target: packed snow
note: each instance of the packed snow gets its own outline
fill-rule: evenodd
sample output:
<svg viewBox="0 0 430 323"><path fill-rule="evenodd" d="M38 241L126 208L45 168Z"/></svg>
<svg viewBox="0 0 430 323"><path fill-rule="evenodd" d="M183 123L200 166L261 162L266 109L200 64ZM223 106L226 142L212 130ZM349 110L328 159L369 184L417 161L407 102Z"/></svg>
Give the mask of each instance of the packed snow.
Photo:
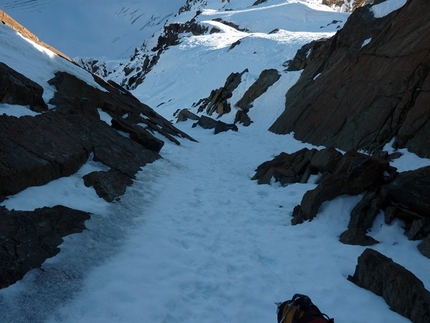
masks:
<svg viewBox="0 0 430 323"><path fill-rule="evenodd" d="M334 20L345 22L348 14L333 11L314 2L272 0L252 8L253 0L209 1L198 19L213 24L212 17L220 17L248 29L244 32L222 26L222 33L197 36L187 35L178 46L169 48L133 94L171 121L177 109L191 108L193 103L209 95L211 90L221 87L230 73L249 69L230 101L234 111L220 119L232 123L235 112L234 105L265 68L276 68L282 76L266 93L256 100L249 114L254 122L248 127L239 126L239 132L231 131L214 135L212 131L193 126L191 121L174 124L197 140L198 144L182 138L180 147L166 140L161 159L144 167L120 201L108 203L98 198L93 190L83 184L82 176L92 171L107 169L103 165L90 159L77 173L42 186L29 188L0 204L10 209L27 210L59 204L93 213L84 232L66 237L58 255L46 261L41 268L29 272L22 280L0 292L0 323L55 322L127 323L154 322L276 322L276 302L284 301L296 293L308 294L322 311L335 318L336 323L386 322L401 323L410 321L391 310L382 298L349 282L346 278L354 273L358 257L366 248L341 244L338 237L347 227L351 210L362 196L342 196L324 204L315 220L296 226L291 225L291 213L306 191L316 186L314 177L308 184L294 184L283 187L276 183L262 186L251 180L257 166L284 151L290 153L311 145L299 142L290 135L276 135L266 130L285 108L285 93L297 80L301 72L285 72L284 62L293 57L298 48L310 40L333 35L338 26L329 24ZM386 226L380 213L369 235L380 241L374 248L410 270L430 288L429 260L417 252L418 241L409 241L404 234L400 220ZM26 65L25 72L42 85L47 76L42 71L46 53L26 48L28 43L16 41L16 50L28 54L19 58ZM403 150L403 156L392 163L402 171L430 165L430 161ZM288 15L291 8L300 28L295 28ZM176 21L189 18L192 13L175 16ZM13 63L11 52L6 50L9 65ZM231 50L229 46L239 39L241 43ZM270 19L274 9L278 18ZM17 36L7 31L11 39ZM262 18L266 14L267 25Z"/></svg>

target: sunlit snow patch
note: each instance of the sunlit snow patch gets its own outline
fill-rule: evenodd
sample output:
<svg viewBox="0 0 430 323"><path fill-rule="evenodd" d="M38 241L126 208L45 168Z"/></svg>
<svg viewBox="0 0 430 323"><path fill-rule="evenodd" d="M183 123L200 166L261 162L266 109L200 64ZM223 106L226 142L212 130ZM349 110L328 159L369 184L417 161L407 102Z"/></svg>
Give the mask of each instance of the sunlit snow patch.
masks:
<svg viewBox="0 0 430 323"><path fill-rule="evenodd" d="M374 5L370 8L373 13L375 18L381 18L400 8L406 4L407 0L387 0L387 1Z"/></svg>

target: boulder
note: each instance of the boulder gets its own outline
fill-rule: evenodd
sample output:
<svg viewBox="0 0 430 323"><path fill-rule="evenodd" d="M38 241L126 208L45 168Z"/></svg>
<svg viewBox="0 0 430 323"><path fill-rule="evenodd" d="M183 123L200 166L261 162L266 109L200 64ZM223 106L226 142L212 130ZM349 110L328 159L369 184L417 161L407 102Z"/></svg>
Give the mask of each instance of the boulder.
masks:
<svg viewBox="0 0 430 323"><path fill-rule="evenodd" d="M267 0L258 0L254 2L253 5L254 6L267 2Z"/></svg>
<svg viewBox="0 0 430 323"><path fill-rule="evenodd" d="M70 209L63 206L55 206L51 208L44 207L30 212L24 211L10 211L3 207L0 207L0 288L4 288L12 284L21 279L29 271L35 268L39 268L46 259L55 256L60 250L58 247L63 241L62 237L75 233L81 232L85 229L84 222L90 218L89 213Z"/></svg>
<svg viewBox="0 0 430 323"><path fill-rule="evenodd" d="M257 180L259 184L270 184L272 177L276 183L277 181L282 185L301 182L306 183L310 175L318 173L317 169L311 167L311 160L318 150L314 149L311 150L304 148L294 153L290 154L283 152L270 161L264 163L258 166L256 173L251 180Z"/></svg>
<svg viewBox="0 0 430 323"><path fill-rule="evenodd" d="M236 131L238 131L237 125L233 124L228 124L218 120L215 120L211 118L204 115L202 115L197 122L193 124L193 127L199 126L205 129L214 129L214 134L217 134L221 132L225 132L229 130Z"/></svg>
<svg viewBox="0 0 430 323"><path fill-rule="evenodd" d="M106 82L99 78L94 76L95 80L105 91L94 88L76 77L65 72L59 72L48 82L57 89L55 96L49 103L56 105L57 109L69 113L76 113L76 105L70 102L71 97L84 102L83 107L78 111L85 114L89 111L94 111L95 107L100 109L107 113L113 118L127 116L126 118L135 126L141 127L144 125L146 129L158 133L179 145L179 142L173 137L181 137L195 142L193 138L178 129L148 106L137 99L130 92L111 80ZM89 110L88 106L94 107Z"/></svg>
<svg viewBox="0 0 430 323"><path fill-rule="evenodd" d="M384 207L385 223L389 224L396 218L401 220L405 222L406 223L411 223L416 220L423 218L421 216L416 213L401 207L398 205L393 205L389 204Z"/></svg>
<svg viewBox="0 0 430 323"><path fill-rule="evenodd" d="M238 131L238 127L234 124L229 124L222 122L218 120L215 126L214 133L215 134L222 133L220 132L225 132L230 130L234 131Z"/></svg>
<svg viewBox="0 0 430 323"><path fill-rule="evenodd" d="M92 186L95 190L99 197L104 199L109 202L114 201L117 197L122 196L126 192L126 188L131 185L133 181L131 177L117 170L111 170L107 171L98 171L92 172L84 176L84 184L88 187Z"/></svg>
<svg viewBox="0 0 430 323"><path fill-rule="evenodd" d="M339 163L334 173L323 179L316 188L305 193L302 199L300 206L302 210L304 220L312 220L317 214L320 207L324 202L329 201L341 195L347 194L350 195L358 195L374 187L377 187L384 182L384 174L387 170L389 166L387 161L355 152L349 150L343 157ZM293 219L293 223L301 223L297 219Z"/></svg>
<svg viewBox="0 0 430 323"><path fill-rule="evenodd" d="M376 217L381 211L383 203L382 199L376 191L371 190L371 191L366 192L360 202L352 209L350 220L348 226L348 230L342 233L339 240L344 244L368 246L378 243L378 241L366 235L367 231L371 228Z"/></svg>
<svg viewBox="0 0 430 323"><path fill-rule="evenodd" d="M202 115L197 122L193 124L193 127L196 127L197 125L203 128L204 129L214 129L216 126L217 122L218 121L204 115Z"/></svg>
<svg viewBox="0 0 430 323"><path fill-rule="evenodd" d="M181 110L180 110L176 117L177 117L177 122L181 122L189 120L187 119L194 120L199 120L199 116L191 112L187 109L183 109Z"/></svg>
<svg viewBox="0 0 430 323"><path fill-rule="evenodd" d="M348 229L341 234L339 238L339 241L345 244L352 245L370 246L378 243L380 242L371 237L366 234L367 232L366 230L358 229Z"/></svg>
<svg viewBox="0 0 430 323"><path fill-rule="evenodd" d="M369 290L378 295L383 297L392 310L402 315L415 323L425 323L430 322L430 292L426 290L422 282L412 273L391 259L372 249L367 249L359 256L357 265L353 276L348 276L348 280L361 287Z"/></svg>
<svg viewBox="0 0 430 323"><path fill-rule="evenodd" d="M246 127L250 125L253 121L250 118L248 114L249 110L247 109L243 110L237 110L234 121L234 124L239 123Z"/></svg>
<svg viewBox="0 0 430 323"><path fill-rule="evenodd" d="M403 7L384 17L375 18L369 6L359 7L350 16L342 29L331 38L321 43L316 50L310 52L305 63L301 64L305 67L298 81L286 94L286 109L269 129L278 134L294 133L296 139L318 145L336 147L346 151L362 149L371 152L378 150L394 139L395 148L406 148L422 157L430 157L430 146L427 139L430 135L430 57L427 52L430 47L430 26L428 22L430 18L430 11L421 9L426 7L428 0L408 0Z"/></svg>

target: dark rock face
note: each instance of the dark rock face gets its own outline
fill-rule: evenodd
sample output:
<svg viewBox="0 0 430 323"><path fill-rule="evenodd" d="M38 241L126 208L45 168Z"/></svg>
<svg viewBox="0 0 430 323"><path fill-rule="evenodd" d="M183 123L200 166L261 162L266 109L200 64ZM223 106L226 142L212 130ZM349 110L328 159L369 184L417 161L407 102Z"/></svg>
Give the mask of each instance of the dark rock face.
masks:
<svg viewBox="0 0 430 323"><path fill-rule="evenodd" d="M258 0L254 2L253 5L254 6L267 2L267 0Z"/></svg>
<svg viewBox="0 0 430 323"><path fill-rule="evenodd" d="M231 111L231 105L226 101L232 97L232 93L239 85L241 81L242 75L248 71L247 69L240 73L231 73L226 80L224 86L216 90L212 90L208 98L205 98L194 104L193 103L193 107L198 107L198 112L204 112L210 116L214 113L218 113L218 117L222 115Z"/></svg>
<svg viewBox="0 0 430 323"><path fill-rule="evenodd" d="M332 38L322 43L315 50L311 51L300 79L286 94L286 109L271 127L271 131L282 134L294 131L296 138L318 145L333 146L346 150L364 149L371 152L379 149L395 137L395 147L405 147L423 157L430 157L430 147L427 143L430 133L430 67L430 57L428 53L430 46L430 40L427 36L430 32L430 14L428 10L422 10L427 4L426 0L409 0L405 6L385 17L376 19L367 6L356 9L341 30ZM366 39L371 39L367 45L362 46Z"/></svg>
<svg viewBox="0 0 430 323"><path fill-rule="evenodd" d="M407 206L408 211L409 210L430 218L430 189L429 191L430 166L411 171L402 172L390 183L383 187L383 193L387 199L389 199L397 205Z"/></svg>
<svg viewBox="0 0 430 323"><path fill-rule="evenodd" d="M430 235L429 235L418 245L418 249L422 254L428 258L430 258Z"/></svg>
<svg viewBox="0 0 430 323"><path fill-rule="evenodd" d="M55 179L73 174L91 157L109 167L109 171L100 171L87 174L84 178L85 185L94 187L98 195L108 201L113 201L125 193L127 187L132 183L136 173L145 165L160 158L159 152L164 143L152 134L156 132L179 145L178 137L193 139L173 126L147 106L141 103L128 92L113 82L106 83L100 79L96 80L105 91L93 87L72 75L65 73L58 73L48 82L57 88L55 96L49 103L57 107L48 111L42 98L43 88L4 65L0 65L3 72L0 78L3 102L29 105L36 111L47 110L35 117L25 116L18 118L4 114L0 116L0 202L8 195L13 195L30 186L43 185ZM90 214L59 206L52 208L44 208L29 212L9 211L0 207L0 288L10 285L23 277L25 273L34 268L38 268L47 258L59 253L57 246L62 242L62 236L82 231ZM100 113L110 114L114 128L100 119ZM129 137L120 134L115 128L127 133Z"/></svg>
<svg viewBox="0 0 430 323"><path fill-rule="evenodd" d="M115 169L112 169L106 172L102 171L96 171L88 174L83 177L84 181L84 184L88 187L92 186L95 190L99 197L104 199L109 202L114 201L117 197L121 196L126 192L126 188L133 183L132 177L129 176Z"/></svg>
<svg viewBox="0 0 430 323"><path fill-rule="evenodd" d="M363 198L354 208L351 213L351 217L348 226L348 230L341 235L339 240L343 243L348 244L370 246L379 242L365 234L370 230L376 217L381 211L383 204L382 198L378 195L376 191L368 191Z"/></svg>
<svg viewBox="0 0 430 323"><path fill-rule="evenodd" d="M85 229L84 222L90 218L89 213L74 210L61 206L56 206L52 208L45 208L37 209L31 212L17 211L10 211L0 206L0 288L4 288L14 283L22 278L29 270L40 267L43 262L48 258L56 255L60 251L58 247L63 241L62 237L71 234L81 232Z"/></svg>
<svg viewBox="0 0 430 323"><path fill-rule="evenodd" d="M262 94L266 92L268 88L274 84L275 82L279 80L280 76L279 72L275 69L269 69L261 72L258 78L244 94L243 96L235 105L243 110L246 110L252 108L254 100L261 96Z"/></svg>
<svg viewBox="0 0 430 323"><path fill-rule="evenodd" d="M370 3L378 3L383 1L385 0L354 0L349 3L345 3L345 1L343 0L322 0L322 4L332 7L332 6L336 6L341 7L345 5L346 6L346 10L351 11L353 11L359 7L366 5Z"/></svg>
<svg viewBox="0 0 430 323"><path fill-rule="evenodd" d="M219 118L223 114L231 112L232 108L228 101L232 96L234 91L240 84L243 74L247 73L248 69L246 69L240 73L231 73L228 77L223 87L211 91L209 97L202 99L192 105L194 106L200 114L202 111L211 117L215 112ZM248 115L249 109L252 108L254 100L261 96L272 85L280 78L279 72L275 69L263 70L258 78L243 95L243 97L234 105L239 109L236 114L235 119L235 124L238 122L248 127L252 122Z"/></svg>
<svg viewBox="0 0 430 323"><path fill-rule="evenodd" d="M334 173L328 176L320 182L318 186L313 190L306 192L301 201L301 206L303 213L303 219L296 219L295 222L299 223L303 220L310 220L317 215L319 208L325 201L329 201L342 194L357 195L362 193L373 187L381 184L384 180L384 172L388 170L389 163L383 160L358 153L352 152L347 152L339 163Z"/></svg>
<svg viewBox="0 0 430 323"><path fill-rule="evenodd" d="M177 118L177 122L183 122L189 120L187 119L194 120L199 120L199 116L191 112L187 109L183 109L181 110L176 112L175 115Z"/></svg>
<svg viewBox="0 0 430 323"><path fill-rule="evenodd" d="M306 183L311 174L318 174L318 169L312 167L312 160L317 152L316 148L311 150L305 148L292 154L282 153L272 160L264 163L257 167L256 173L251 180L257 180L259 184L270 184L272 177L277 182L281 183L281 185L285 185L299 182Z"/></svg>
<svg viewBox="0 0 430 323"><path fill-rule="evenodd" d="M320 207L323 203L343 194L356 195L364 193L362 200L352 210L348 228L340 237L340 241L345 244L369 246L379 242L366 234L372 228L376 215L385 212L385 221L388 225L395 219L399 219L404 222L405 235L411 240L423 240L419 248L422 254L429 257L430 217L430 193L426 187L430 187L430 167L425 167L412 171L404 172L399 174L388 162L390 155L381 153L386 159L366 155L351 151L343 155L332 147L320 150L312 149L303 149L292 154L282 153L270 161L265 162L257 168L253 180L258 180L258 184L269 184L274 180L282 185L307 182L311 174L321 174L319 182L316 188L305 193L300 204L295 207L292 212L292 224L296 225L312 219L316 216Z"/></svg>
<svg viewBox="0 0 430 323"><path fill-rule="evenodd" d="M43 88L23 75L10 68L6 65L0 62L0 103L14 104L19 105L30 106L30 109L36 112L46 111L48 108L42 97L43 92Z"/></svg>
<svg viewBox="0 0 430 323"><path fill-rule="evenodd" d="M217 134L221 132L225 132L230 130L234 131L238 131L238 129L236 125L232 124L228 124L218 120L213 119L203 115L198 120L194 125L193 123L193 127L199 126L205 129L214 129L214 134Z"/></svg>
<svg viewBox="0 0 430 323"><path fill-rule="evenodd" d="M378 295L383 297L391 309L417 323L426 323L430 321L430 292L426 290L422 282L413 274L406 269L385 256L374 250L370 249L366 249L358 259L358 263L354 275L347 277L350 281L361 287L369 290Z"/></svg>
<svg viewBox="0 0 430 323"><path fill-rule="evenodd" d="M370 246L379 243L378 241L371 237L366 235L367 231L359 229L348 229L348 230L342 233L339 238L339 241L345 244L353 245Z"/></svg>
<svg viewBox="0 0 430 323"><path fill-rule="evenodd" d="M55 179L75 173L87 160L90 154L94 152L94 159L103 163L131 178L147 163L152 162L160 157L157 153L146 149L137 143L121 135L108 125L97 118L98 114L96 108L87 102L71 102L71 104L58 109L41 114L35 117L25 117L17 118L6 116L0 116L0 154L2 162L0 168L0 195L4 196L15 194L28 187L43 185ZM85 109L85 114L79 113L78 109Z"/></svg>

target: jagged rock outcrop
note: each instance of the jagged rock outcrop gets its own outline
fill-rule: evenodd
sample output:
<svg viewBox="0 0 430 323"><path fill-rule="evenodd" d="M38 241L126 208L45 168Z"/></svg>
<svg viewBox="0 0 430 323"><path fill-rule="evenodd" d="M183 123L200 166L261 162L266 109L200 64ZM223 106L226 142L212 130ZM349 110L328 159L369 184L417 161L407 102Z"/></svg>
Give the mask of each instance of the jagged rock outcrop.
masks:
<svg viewBox="0 0 430 323"><path fill-rule="evenodd" d="M275 82L279 80L280 76L279 72L275 69L268 69L262 71L257 79L244 94L242 98L234 105L241 109L245 110L249 109L253 107L253 102L264 93L266 92L268 88L274 84Z"/></svg>
<svg viewBox="0 0 430 323"><path fill-rule="evenodd" d="M304 148L292 154L282 153L277 156L272 160L259 165L254 176L253 176L252 180L257 180L259 184L270 184L273 178L274 182L278 182L282 185L285 185L293 183L306 183L308 180L311 174L318 174L318 169L312 166L312 160L317 152L316 148L311 150Z"/></svg>
<svg viewBox="0 0 430 323"><path fill-rule="evenodd" d="M300 213L293 214L294 217L293 222L295 224L303 222L305 220L312 220L317 214L321 206L324 202L332 200L336 197L344 194L357 195L367 191L373 187L381 185L384 181L384 173L389 170L389 164L387 161L350 151L346 153L340 161L333 173L323 179L316 188L305 193L300 204L301 209Z"/></svg>
<svg viewBox="0 0 430 323"><path fill-rule="evenodd" d="M214 134L217 134L221 132L225 132L230 130L234 131L238 131L238 129L236 125L232 124L228 124L223 122L219 120L215 120L211 118L204 115L202 115L198 120L197 122L193 124L193 127L199 126L205 129L214 129Z"/></svg>
<svg viewBox="0 0 430 323"><path fill-rule="evenodd" d="M60 251L58 247L63 241L62 237L75 233L81 232L85 229L84 222L90 218L89 214L85 212L74 210L61 206L56 206L51 208L46 207L29 212L23 211L10 211L3 207L0 208L0 289L8 286L23 278L22 277L31 269L39 268L46 259L54 256Z"/></svg>
<svg viewBox="0 0 430 323"><path fill-rule="evenodd" d="M430 218L430 208L429 204L430 200L430 193L429 189L430 179L430 166L423 167L416 170L403 172L398 175L393 181L383 187L383 194L386 199L389 198L394 205L407 206L408 210L419 214L426 215Z"/></svg>
<svg viewBox="0 0 430 323"><path fill-rule="evenodd" d="M402 8L384 17L375 18L369 6L357 8L351 15L345 25L335 36L319 45L317 49L310 52L299 80L286 94L286 109L269 129L278 134L294 132L296 138L318 145L333 146L346 150L364 149L370 152L376 151L395 138L395 147L405 147L423 157L430 157L430 147L427 142L430 135L430 54L430 40L427 36L430 32L430 11L421 9L427 6L426 0L409 0Z"/></svg>
<svg viewBox="0 0 430 323"><path fill-rule="evenodd" d="M267 2L267 0L258 0L254 2L253 5L254 6Z"/></svg>
<svg viewBox="0 0 430 323"><path fill-rule="evenodd" d="M424 240L420 243L419 250L425 256L430 258L430 203L430 191L426 188L430 187L430 167L425 167L412 171L399 173L389 165L389 160L397 154L381 154L385 159L351 151L343 154L332 147L319 150L305 148L292 154L282 153L270 161L265 162L259 165L253 178L260 184L269 184L273 181L278 182L282 185L287 185L291 183L306 183L312 174L319 175L318 184L316 188L305 193L300 203L292 211L292 224L297 224L314 219L323 203L343 194L356 195L364 193L362 200L353 208L347 230L340 235L340 241L345 244L369 246L379 242L367 234L373 225L376 217L382 210L385 214L385 221L388 225L395 219L403 220L406 237L411 240Z"/></svg>
<svg viewBox="0 0 430 323"><path fill-rule="evenodd" d="M49 82L57 88L56 96L49 102L57 108L33 117L26 116L19 118L4 115L0 117L0 154L1 158L0 171L0 196L15 194L29 186L43 185L52 180L75 173L89 157L93 153L95 161L100 161L118 172L109 172L98 179L106 181L105 185L99 182L95 187L110 187L108 183L114 181L108 175L125 177L118 183L129 183L142 166L159 158L158 153L163 143L149 132L158 132L177 143L179 143L175 136L193 139L177 129L147 106L141 103L127 92L114 85L97 80L107 88L106 92L96 89L68 73L59 73ZM102 109L118 122L130 125L129 134L133 141L121 135L110 126L101 120L97 108ZM99 195L111 196L111 194L98 190ZM125 186L117 191L125 191ZM134 117L135 123L130 122ZM25 133L20 129L26 129Z"/></svg>
<svg viewBox="0 0 430 323"><path fill-rule="evenodd" d="M426 323L430 321L430 292L426 290L423 283L412 273L391 259L372 249L366 249L358 259L358 263L354 275L347 278L355 284L371 291L377 295L382 296L391 309L409 319L415 323Z"/></svg>
<svg viewBox="0 0 430 323"><path fill-rule="evenodd" d="M238 127L234 124L228 124L219 120L216 120L205 115L199 116L193 113L186 109L183 109L174 114L177 116L177 122L182 122L188 120L188 119L197 121L192 125L193 128L198 126L204 129L214 129L214 134L217 134L221 132L225 132L230 130L234 131L238 131Z"/></svg>
<svg viewBox="0 0 430 323"><path fill-rule="evenodd" d="M200 117L193 113L187 109L183 109L178 111L173 115L177 117L177 122L181 122L189 120L199 120Z"/></svg>
<svg viewBox="0 0 430 323"><path fill-rule="evenodd" d="M233 96L233 91L240 85L243 74L247 73L249 69L246 69L240 73L231 73L227 78L224 86L212 91L208 97L200 100L192 105L193 108L197 108L197 112L201 113L204 112L210 116L217 112L218 117L222 116L223 114L231 112L231 105L228 100ZM247 90L239 101L234 104L238 109L236 113L234 123L240 123L248 127L252 122L248 115L249 110L253 107L254 101L264 93L281 77L279 73L276 69L268 69L262 71L257 79Z"/></svg>
<svg viewBox="0 0 430 323"><path fill-rule="evenodd" d="M226 113L229 113L231 110L231 106L228 101L232 96L233 91L238 87L241 81L243 75L249 71L246 69L240 73L231 73L227 78L225 82L224 86L216 90L212 90L209 97L200 100L191 106L196 107L198 112L204 112L210 116L215 112L217 113L219 117Z"/></svg>

